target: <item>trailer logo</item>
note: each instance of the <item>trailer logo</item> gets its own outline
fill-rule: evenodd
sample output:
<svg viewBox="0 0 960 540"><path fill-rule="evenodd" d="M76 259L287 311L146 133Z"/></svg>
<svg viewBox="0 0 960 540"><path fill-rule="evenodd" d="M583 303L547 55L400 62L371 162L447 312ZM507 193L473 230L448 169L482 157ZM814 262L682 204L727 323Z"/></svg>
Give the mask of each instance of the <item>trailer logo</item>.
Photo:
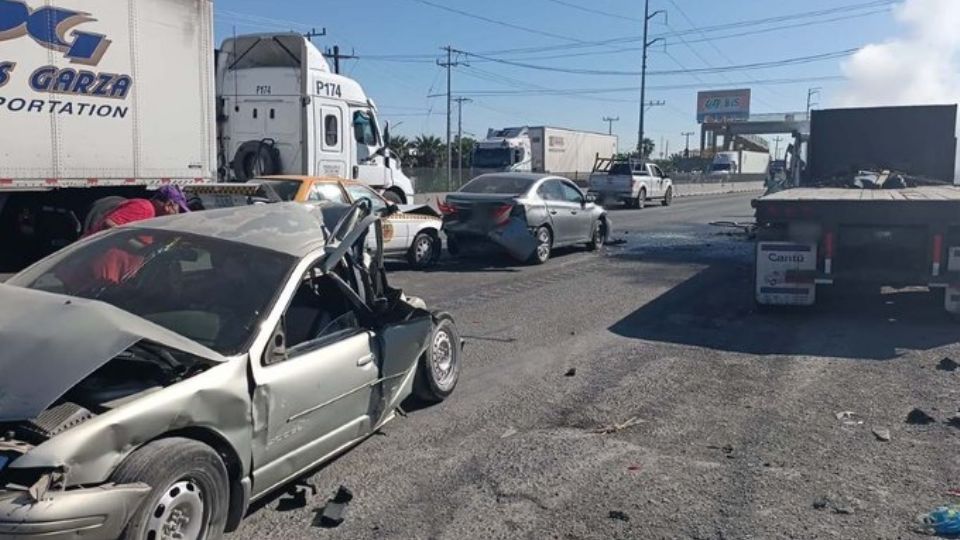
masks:
<svg viewBox="0 0 960 540"><path fill-rule="evenodd" d="M24 2L12 0L0 0L0 41L12 40L28 35L41 46L63 53L71 62L88 65L97 65L111 44L105 35L74 30L79 25L97 20L86 13L48 6L42 7L32 11Z"/></svg>

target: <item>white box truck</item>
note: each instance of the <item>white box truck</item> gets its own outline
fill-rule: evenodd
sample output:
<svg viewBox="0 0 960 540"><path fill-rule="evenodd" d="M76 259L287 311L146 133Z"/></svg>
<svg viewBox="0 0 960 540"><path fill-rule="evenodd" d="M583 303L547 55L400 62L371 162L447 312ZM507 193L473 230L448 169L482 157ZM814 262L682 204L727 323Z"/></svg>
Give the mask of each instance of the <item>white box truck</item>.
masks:
<svg viewBox="0 0 960 540"><path fill-rule="evenodd" d="M617 153L618 138L612 135L552 127L541 126L537 127L515 127L489 131L486 139L477 143L472 164L475 169L517 172L536 172L557 174L575 180L585 180L589 178L597 157L611 157Z"/></svg>
<svg viewBox="0 0 960 540"><path fill-rule="evenodd" d="M741 150L736 151L728 151L718 152L715 156L711 166L710 174L713 176L721 176L738 174L743 175L762 175L766 174L770 163L770 154L767 152L760 152Z"/></svg>
<svg viewBox="0 0 960 540"><path fill-rule="evenodd" d="M0 0L0 179L0 272L15 270L77 239L86 213L94 201L111 194L137 198L166 183L187 184L243 179L265 173L345 176L365 181L399 203L412 200L412 182L399 170L399 162L387 149L388 138L378 123L376 107L357 82L333 73L316 47L301 35L285 33L242 36L227 41L219 53L214 49L212 0Z"/></svg>

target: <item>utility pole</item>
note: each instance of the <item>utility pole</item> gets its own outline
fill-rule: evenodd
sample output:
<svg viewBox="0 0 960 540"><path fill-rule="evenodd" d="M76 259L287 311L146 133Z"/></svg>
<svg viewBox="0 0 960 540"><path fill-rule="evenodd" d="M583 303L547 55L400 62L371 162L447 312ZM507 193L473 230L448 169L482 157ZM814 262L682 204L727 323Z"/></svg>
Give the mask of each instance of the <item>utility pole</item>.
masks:
<svg viewBox="0 0 960 540"><path fill-rule="evenodd" d="M646 98L645 91L648 49L652 45L658 41L663 41L663 38L657 38L648 42L649 21L658 14L665 13L663 10L657 10L651 14L649 8L650 0L645 0L643 27L643 36L642 59L641 82L640 108L638 138L637 149L641 159L644 159L643 150L643 145L645 130L645 118Z"/></svg>
<svg viewBox="0 0 960 540"><path fill-rule="evenodd" d="M458 187L463 185L463 158L462 127L462 116L463 104L472 102L471 98L459 97L454 100L458 103L458 132L457 136L458 158Z"/></svg>
<svg viewBox="0 0 960 540"><path fill-rule="evenodd" d="M436 65L447 68L447 90L446 94L447 106L446 133L447 151L447 161L446 165L447 171L447 190L451 191L452 171L452 143L451 139L452 135L452 68L461 64L453 61L453 54L455 50L449 46L441 48L447 52L446 63L438 60Z"/></svg>
<svg viewBox="0 0 960 540"><path fill-rule="evenodd" d="M608 134L612 136L612 126L614 122L616 122L620 121L619 115L618 117L603 117L603 121L608 123Z"/></svg>
<svg viewBox="0 0 960 540"><path fill-rule="evenodd" d="M806 112L809 120L810 111L813 106L819 106L819 102L815 103L813 101L813 96L821 97L822 88L818 87L808 89L807 97Z"/></svg>
<svg viewBox="0 0 960 540"><path fill-rule="evenodd" d="M691 136L695 135L695 132L681 132L681 136L685 137L685 145L684 158L689 158L689 141Z"/></svg>
<svg viewBox="0 0 960 540"><path fill-rule="evenodd" d="M354 54L348 55L341 54L339 46L335 45L332 50L328 49L325 51L325 55L333 58L334 62L334 74L341 74L340 63L341 60L355 59L359 58Z"/></svg>
<svg viewBox="0 0 960 540"><path fill-rule="evenodd" d="M782 140L783 142L783 138L780 136L778 136L773 139L775 143L774 161L775 159L776 161L779 157L779 145Z"/></svg>
<svg viewBox="0 0 960 540"><path fill-rule="evenodd" d="M327 35L326 28L322 28L319 32L314 28L310 31L305 33L304 35L310 42L315 37L323 37Z"/></svg>

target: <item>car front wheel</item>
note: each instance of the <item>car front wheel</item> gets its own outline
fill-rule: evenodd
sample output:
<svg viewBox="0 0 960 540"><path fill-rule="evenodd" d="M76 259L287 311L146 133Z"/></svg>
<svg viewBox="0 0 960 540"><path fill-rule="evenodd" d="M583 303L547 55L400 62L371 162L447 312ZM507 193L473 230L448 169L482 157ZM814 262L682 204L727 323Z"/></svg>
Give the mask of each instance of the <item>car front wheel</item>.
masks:
<svg viewBox="0 0 960 540"><path fill-rule="evenodd" d="M152 487L152 491L132 516L121 536L121 540L146 540L172 538L187 540L210 540L222 537L227 517L229 494L228 474L222 459L212 448L197 441L183 438L167 438L149 443L125 459L110 478L113 483L122 484L142 482Z"/></svg>
<svg viewBox="0 0 960 540"><path fill-rule="evenodd" d="M593 234L591 240L588 244L589 249L595 251L601 249L605 243L608 234L606 222L601 219L596 222L593 229Z"/></svg>
<svg viewBox="0 0 960 540"><path fill-rule="evenodd" d="M440 314L437 318L431 341L425 353L418 366L418 370L414 383L414 395L422 401L430 403L439 403L451 395L457 384L461 368L461 340L459 332L451 316L446 314Z"/></svg>

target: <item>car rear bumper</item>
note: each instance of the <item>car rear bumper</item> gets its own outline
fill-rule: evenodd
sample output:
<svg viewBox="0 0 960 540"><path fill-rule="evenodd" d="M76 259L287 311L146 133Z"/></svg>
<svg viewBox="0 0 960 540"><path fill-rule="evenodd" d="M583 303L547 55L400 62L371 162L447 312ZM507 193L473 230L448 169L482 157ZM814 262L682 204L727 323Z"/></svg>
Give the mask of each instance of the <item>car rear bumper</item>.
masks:
<svg viewBox="0 0 960 540"><path fill-rule="evenodd" d="M443 229L448 238L448 243L451 239L461 247L471 247L496 246L504 250L518 260L527 260L536 249L536 240L524 220L517 218L511 218L506 224L492 228L488 228L469 223L445 223Z"/></svg>
<svg viewBox="0 0 960 540"><path fill-rule="evenodd" d="M133 513L152 489L144 483L124 485L107 485L99 487L47 493L41 501L36 501L25 491L0 491L0 538L58 540L81 538L88 540L111 540L119 537Z"/></svg>

